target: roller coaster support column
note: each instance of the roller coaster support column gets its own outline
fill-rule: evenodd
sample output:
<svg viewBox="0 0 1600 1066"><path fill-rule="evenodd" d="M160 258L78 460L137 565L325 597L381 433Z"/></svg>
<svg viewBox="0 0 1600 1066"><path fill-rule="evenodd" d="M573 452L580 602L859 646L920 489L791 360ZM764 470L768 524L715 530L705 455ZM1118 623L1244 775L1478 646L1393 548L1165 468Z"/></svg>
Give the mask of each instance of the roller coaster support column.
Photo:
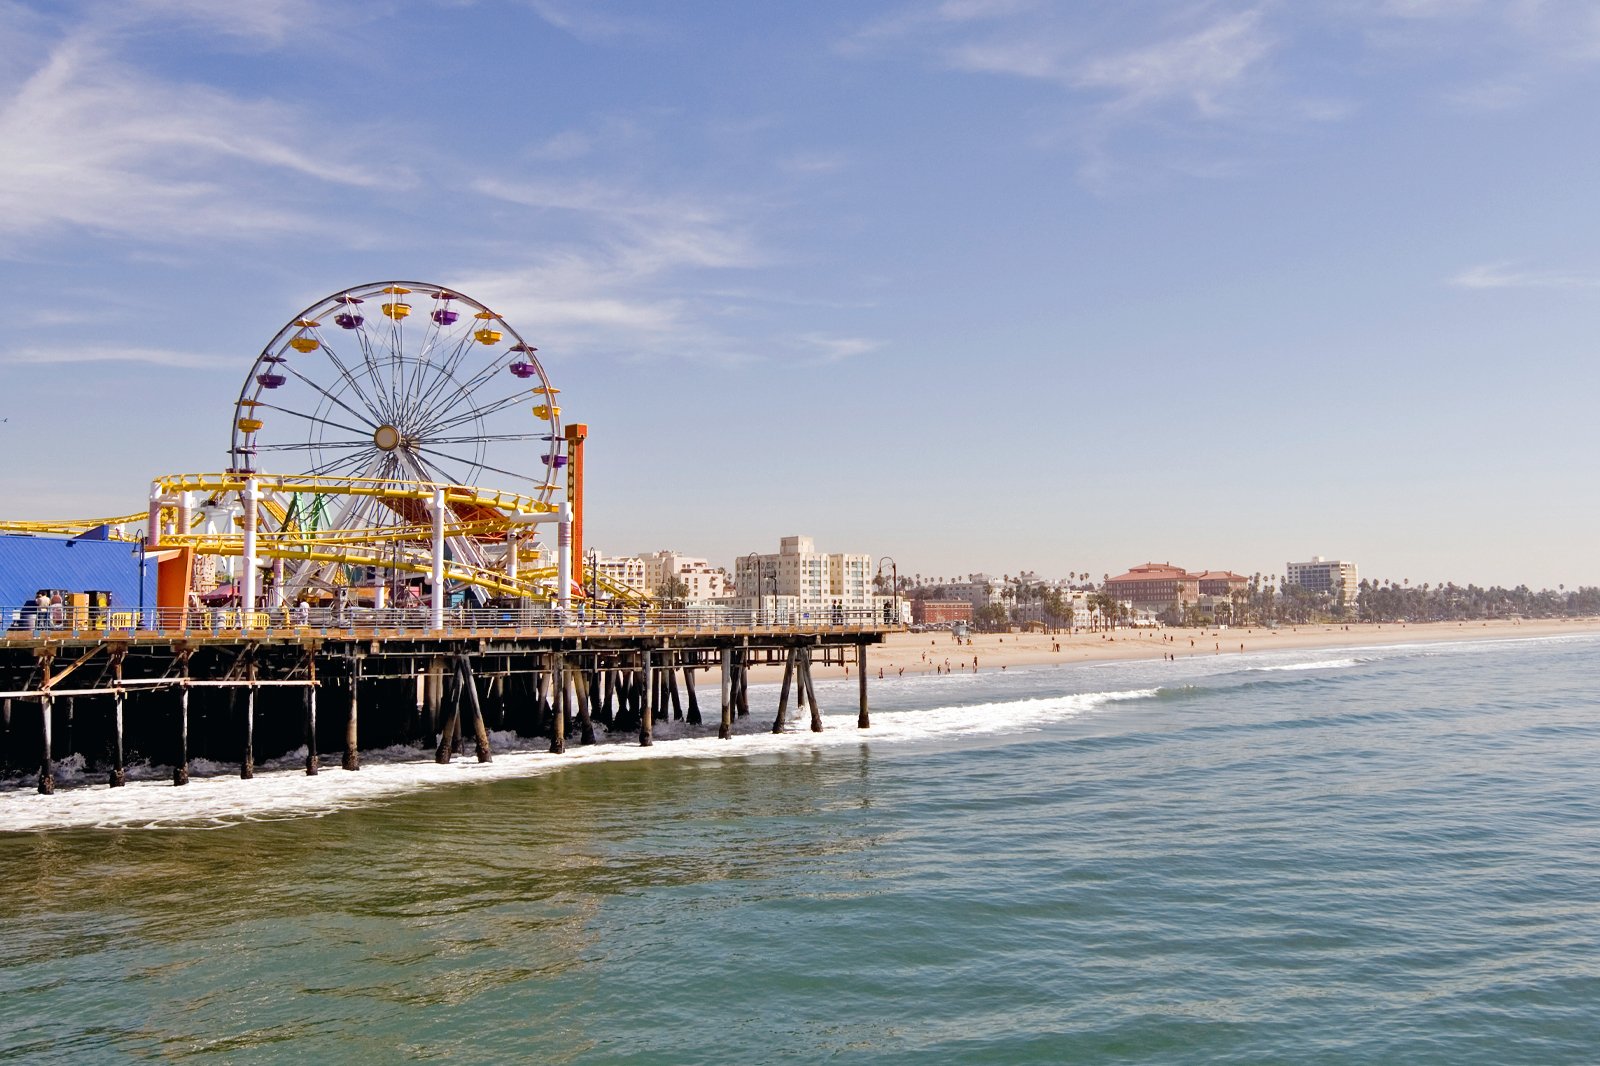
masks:
<svg viewBox="0 0 1600 1066"><path fill-rule="evenodd" d="M432 560L431 628L436 631L444 629L444 611L445 589L444 583L445 515L445 488L435 487L433 494Z"/></svg>
<svg viewBox="0 0 1600 1066"><path fill-rule="evenodd" d="M257 538L258 508L260 496L257 480L249 477L246 482L243 494L243 521L242 572L240 587L241 629L249 628L249 613L255 611L257 592Z"/></svg>
<svg viewBox="0 0 1600 1066"><path fill-rule="evenodd" d="M558 606L564 615L571 607L572 564L572 511L569 503L563 501L558 512L558 547L557 554Z"/></svg>

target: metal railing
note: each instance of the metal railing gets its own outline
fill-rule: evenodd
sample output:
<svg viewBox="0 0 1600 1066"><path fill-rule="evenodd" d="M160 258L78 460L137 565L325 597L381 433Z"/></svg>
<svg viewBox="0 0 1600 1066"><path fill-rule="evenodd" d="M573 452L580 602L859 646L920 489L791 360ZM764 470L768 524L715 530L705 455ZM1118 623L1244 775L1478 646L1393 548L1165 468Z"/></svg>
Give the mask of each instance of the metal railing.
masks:
<svg viewBox="0 0 1600 1066"><path fill-rule="evenodd" d="M0 642L66 638L83 639L99 634L211 635L242 632L339 634L377 631L417 634L442 633L580 631L601 635L749 630L763 632L879 632L900 627L885 612L861 609L755 611L720 608L653 609L615 609L578 604L566 609L542 605L489 608L451 608L444 611L443 628L435 631L428 606L383 608L286 606L243 612L236 607L144 608L27 607L6 609L1 615Z"/></svg>

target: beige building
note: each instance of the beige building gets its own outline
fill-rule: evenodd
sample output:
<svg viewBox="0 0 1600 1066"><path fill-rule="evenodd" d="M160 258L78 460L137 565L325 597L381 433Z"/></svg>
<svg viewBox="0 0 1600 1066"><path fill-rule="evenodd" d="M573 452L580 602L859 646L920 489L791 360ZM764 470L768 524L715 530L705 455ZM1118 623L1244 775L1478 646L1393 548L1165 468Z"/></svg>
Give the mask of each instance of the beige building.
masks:
<svg viewBox="0 0 1600 1066"><path fill-rule="evenodd" d="M670 578L677 578L686 588L685 598L691 603L721 597L726 594L727 577L722 569L712 567L706 559L687 556L670 550L664 550L640 557L644 567L645 588L653 595L657 595Z"/></svg>
<svg viewBox="0 0 1600 1066"><path fill-rule="evenodd" d="M735 562L736 607L753 610L757 608L759 596L770 606L776 598L793 604L800 612L814 614L831 610L836 605L847 611L881 610L882 597L876 595L872 586L872 558L869 554L823 553L816 551L813 537L797 536L782 537L778 553L741 556Z"/></svg>

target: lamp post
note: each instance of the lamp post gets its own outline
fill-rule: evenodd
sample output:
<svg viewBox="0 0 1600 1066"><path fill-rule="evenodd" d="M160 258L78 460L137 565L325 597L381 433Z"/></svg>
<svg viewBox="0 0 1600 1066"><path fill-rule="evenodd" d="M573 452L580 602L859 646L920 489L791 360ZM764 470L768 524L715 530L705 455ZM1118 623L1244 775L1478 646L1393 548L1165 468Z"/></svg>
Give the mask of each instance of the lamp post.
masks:
<svg viewBox="0 0 1600 1066"><path fill-rule="evenodd" d="M139 580L138 612L134 627L137 631L143 624L143 617L145 606L145 593L147 558L148 533L140 535L138 540Z"/></svg>
<svg viewBox="0 0 1600 1066"><path fill-rule="evenodd" d="M753 551L746 556L747 569L753 573L754 577L753 581L754 595L756 607L755 614L756 624L760 625L763 615L761 601L761 557L759 552Z"/></svg>
<svg viewBox="0 0 1600 1066"><path fill-rule="evenodd" d="M895 624L899 624L901 619L898 607L898 587L897 564L892 557L886 556L879 559L877 570L877 576L881 578L882 567L887 562L891 568L891 590L893 601L893 618Z"/></svg>

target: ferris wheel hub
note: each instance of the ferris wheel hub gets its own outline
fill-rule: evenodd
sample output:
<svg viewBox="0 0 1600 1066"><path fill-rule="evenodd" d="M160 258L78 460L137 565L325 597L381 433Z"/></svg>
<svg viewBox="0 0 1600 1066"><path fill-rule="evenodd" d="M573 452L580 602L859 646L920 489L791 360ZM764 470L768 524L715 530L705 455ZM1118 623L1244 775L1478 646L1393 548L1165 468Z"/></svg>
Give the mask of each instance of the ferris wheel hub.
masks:
<svg viewBox="0 0 1600 1066"><path fill-rule="evenodd" d="M401 435L396 427L388 424L382 424L373 432L373 442L376 447L385 452L392 452L402 443Z"/></svg>

